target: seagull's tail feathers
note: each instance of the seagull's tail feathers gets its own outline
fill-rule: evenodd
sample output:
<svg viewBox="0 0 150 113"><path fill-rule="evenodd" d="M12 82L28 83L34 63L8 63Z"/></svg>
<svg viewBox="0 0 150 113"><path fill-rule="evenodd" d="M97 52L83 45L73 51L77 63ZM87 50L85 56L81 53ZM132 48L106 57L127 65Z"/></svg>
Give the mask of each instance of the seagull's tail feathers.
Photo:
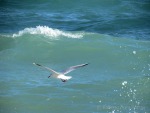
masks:
<svg viewBox="0 0 150 113"><path fill-rule="evenodd" d="M61 79L62 82L65 82L72 78L71 76L61 76L57 78Z"/></svg>

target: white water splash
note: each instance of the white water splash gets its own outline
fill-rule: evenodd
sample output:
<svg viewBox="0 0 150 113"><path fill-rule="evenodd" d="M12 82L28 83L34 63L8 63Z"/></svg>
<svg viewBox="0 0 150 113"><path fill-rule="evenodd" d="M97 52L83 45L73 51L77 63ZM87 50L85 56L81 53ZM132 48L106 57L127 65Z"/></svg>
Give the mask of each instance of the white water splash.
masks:
<svg viewBox="0 0 150 113"><path fill-rule="evenodd" d="M60 36L64 36L70 38L82 38L83 37L83 33L72 33L66 32L56 29L49 28L48 26L37 26L34 28L30 27L32 28L25 28L25 29L20 31L17 33L13 34L12 38L13 36L13 38L21 36L25 34L31 34L36 35L34 34L39 34L51 37L55 37L55 38Z"/></svg>
<svg viewBox="0 0 150 113"><path fill-rule="evenodd" d="M133 51L134 56L136 53L136 51Z"/></svg>
<svg viewBox="0 0 150 113"><path fill-rule="evenodd" d="M123 86L127 84L127 81L123 81L122 84Z"/></svg>

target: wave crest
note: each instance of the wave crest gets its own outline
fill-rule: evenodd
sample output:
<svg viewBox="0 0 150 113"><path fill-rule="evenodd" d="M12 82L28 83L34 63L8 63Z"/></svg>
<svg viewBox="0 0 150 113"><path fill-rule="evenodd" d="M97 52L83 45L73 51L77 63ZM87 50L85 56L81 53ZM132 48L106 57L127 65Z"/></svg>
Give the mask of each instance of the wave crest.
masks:
<svg viewBox="0 0 150 113"><path fill-rule="evenodd" d="M66 32L56 29L49 28L48 26L37 26L34 28L30 27L32 28L25 28L25 29L20 31L12 36L13 38L21 36L25 34L31 34L36 35L34 34L39 34L51 37L55 37L64 36L70 38L82 38L83 37L83 33L72 33Z"/></svg>

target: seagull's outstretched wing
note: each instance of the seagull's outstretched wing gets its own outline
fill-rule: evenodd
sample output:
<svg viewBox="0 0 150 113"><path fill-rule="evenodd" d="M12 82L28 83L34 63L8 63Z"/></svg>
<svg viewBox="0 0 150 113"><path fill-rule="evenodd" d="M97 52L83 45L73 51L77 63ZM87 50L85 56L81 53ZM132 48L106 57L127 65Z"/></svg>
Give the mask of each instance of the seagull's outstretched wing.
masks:
<svg viewBox="0 0 150 113"><path fill-rule="evenodd" d="M33 63L34 65L39 66L45 69L46 69L51 72L55 74L59 74L57 72L47 67L43 66L39 64Z"/></svg>
<svg viewBox="0 0 150 113"><path fill-rule="evenodd" d="M78 68L83 67L89 64L87 63L83 64L77 65L76 66L72 66L67 69L64 71L63 70L63 74L66 74Z"/></svg>

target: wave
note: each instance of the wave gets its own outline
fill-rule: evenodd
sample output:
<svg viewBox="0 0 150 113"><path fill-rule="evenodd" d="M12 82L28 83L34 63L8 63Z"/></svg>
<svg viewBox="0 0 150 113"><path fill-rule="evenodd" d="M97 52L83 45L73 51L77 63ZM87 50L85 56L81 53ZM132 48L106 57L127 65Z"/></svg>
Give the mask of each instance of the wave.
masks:
<svg viewBox="0 0 150 113"><path fill-rule="evenodd" d="M0 62L6 62L11 63L9 62L25 63L32 64L32 62L45 63L50 63L51 65L59 63L63 64L63 66L68 65L77 64L83 62L89 62L95 68L89 69L94 72L96 70L100 70L104 76L105 75L110 72L113 77L113 75L117 76L128 75L128 71L132 76L132 74L136 76L140 75L149 76L150 52L150 41L142 41L130 39L118 38L107 35L100 34L94 33L88 33L84 32L83 36L80 32L75 33L71 32L66 32L54 29L45 26L38 26L35 28L27 28L18 32L17 34L10 35L10 37L5 37L0 35ZM81 36L77 38L78 35L82 35ZM54 40L52 39L59 39L60 40ZM47 31L46 33L45 28Z"/></svg>
<svg viewBox="0 0 150 113"><path fill-rule="evenodd" d="M82 33L72 33L66 32L56 29L49 28L48 26L37 26L34 28L30 27L32 28L26 28L23 30L19 31L19 32L12 35L13 38L23 36L21 35L29 34L36 35L37 34L44 35L50 37L52 37L56 39L57 38L59 38L59 36L62 36L70 38L82 38L84 34Z"/></svg>

